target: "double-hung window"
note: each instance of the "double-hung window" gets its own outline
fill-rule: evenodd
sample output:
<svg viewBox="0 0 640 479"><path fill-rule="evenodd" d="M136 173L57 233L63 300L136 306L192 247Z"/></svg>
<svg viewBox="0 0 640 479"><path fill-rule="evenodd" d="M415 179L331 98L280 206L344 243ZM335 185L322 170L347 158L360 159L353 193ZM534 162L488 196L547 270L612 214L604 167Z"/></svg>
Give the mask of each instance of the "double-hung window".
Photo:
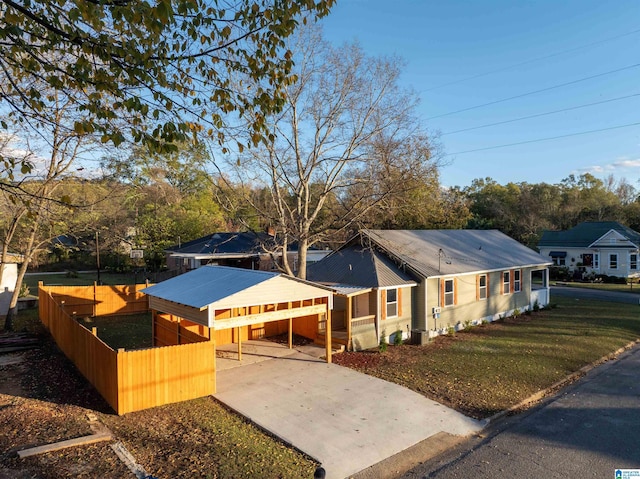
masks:
<svg viewBox="0 0 640 479"><path fill-rule="evenodd" d="M638 255L634 253L632 254L630 254L629 261L629 266L630 270L637 270L638 268Z"/></svg>
<svg viewBox="0 0 640 479"><path fill-rule="evenodd" d="M444 279L444 290L443 294L444 298L444 306L453 306L455 303L455 290L454 279Z"/></svg>
<svg viewBox="0 0 640 479"><path fill-rule="evenodd" d="M617 269L618 267L618 254L616 253L611 253L609 256L609 269Z"/></svg>
<svg viewBox="0 0 640 479"><path fill-rule="evenodd" d="M386 292L386 317L389 318L398 316L398 298L397 289L388 289Z"/></svg>
<svg viewBox="0 0 640 479"><path fill-rule="evenodd" d="M478 293L478 300L483 300L487 299L488 295L488 281L487 276L486 274L482 274L478 276L478 285L477 289Z"/></svg>
<svg viewBox="0 0 640 479"><path fill-rule="evenodd" d="M521 270L514 270L513 273L514 277L513 284L513 292L516 293L521 291Z"/></svg>
<svg viewBox="0 0 640 479"><path fill-rule="evenodd" d="M502 293L506 295L506 294L510 294L511 290L511 278L510 271L504 271L503 274Z"/></svg>

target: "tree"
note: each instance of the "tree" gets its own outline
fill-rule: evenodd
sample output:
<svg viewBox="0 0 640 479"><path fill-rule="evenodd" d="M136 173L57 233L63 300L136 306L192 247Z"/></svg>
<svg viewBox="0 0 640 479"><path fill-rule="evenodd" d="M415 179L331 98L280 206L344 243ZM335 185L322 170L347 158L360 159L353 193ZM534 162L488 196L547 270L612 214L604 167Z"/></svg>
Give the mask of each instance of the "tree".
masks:
<svg viewBox="0 0 640 479"><path fill-rule="evenodd" d="M18 271L16 286L11 299L8 313L5 322L5 329L10 330L17 308L19 292L26 270L41 248L54 236L64 232L63 224L73 218L69 213L69 209L80 205L72 205L70 197L60 192L61 180L67 176L73 176L72 166L79 156L90 153L97 147L93 137L83 134L79 134L69 126L77 119L74 99L43 88L41 91L46 98L46 110L38 117L30 117L20 124L20 136L26 143L25 151L33 152L33 166L28 174L8 184L6 179L1 179L11 218L9 222L17 225L15 230L7 229L3 243L14 248L23 255L24 260ZM10 169L7 173L6 178L18 178L17 173ZM39 144L31 142L29 138L39 138ZM2 120L9 125L11 120ZM39 154L37 146L43 149Z"/></svg>
<svg viewBox="0 0 640 479"><path fill-rule="evenodd" d="M222 142L228 113L237 111L247 120L251 142L259 141L265 126L264 118L282 105L282 87L287 83L292 63L291 55L285 50L285 40L297 27L301 18L326 16L334 0L241 0L234 2L223 0L108 0L104 1L64 0L34 0L27 2L0 0L0 108L7 110L17 119L37 117L46 120L47 99L42 91L43 86L74 99L77 110L82 112L73 125L76 133L97 133L103 142L121 143L127 138L146 143L154 149L168 148L202 130ZM239 74L249 79L261 81L258 88L249 92L233 81ZM126 130L117 121L121 119L127 119Z"/></svg>
<svg viewBox="0 0 640 479"><path fill-rule="evenodd" d="M284 254L292 242L297 243L298 268L297 275L303 279L306 275L306 250L318 241L344 232L362 218L370 209L393 192L410 184L407 180L423 172L426 165L433 161L428 143L423 143L415 157L383 156L376 144L400 145L427 139L414 114L417 100L414 93L403 89L397 84L403 62L395 57L368 57L357 44L348 44L336 49L324 41L319 30L309 28L295 38L294 52L296 81L286 86L284 93L286 103L281 113L270 116L267 120L272 133L263 144L244 153L235 168L235 179L244 187L265 188L270 192L271 207L262 209L253 201L253 206L270 221L281 239ZM388 168L393 171L394 182L383 181L379 169ZM285 272L292 274L293 269L283 254Z"/></svg>

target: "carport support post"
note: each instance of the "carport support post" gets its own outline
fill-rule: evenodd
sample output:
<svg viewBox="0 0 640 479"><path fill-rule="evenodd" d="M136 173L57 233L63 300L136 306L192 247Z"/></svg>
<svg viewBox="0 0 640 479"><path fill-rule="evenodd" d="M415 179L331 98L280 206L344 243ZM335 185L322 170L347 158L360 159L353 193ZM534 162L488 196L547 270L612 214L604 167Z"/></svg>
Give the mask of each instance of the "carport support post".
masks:
<svg viewBox="0 0 640 479"><path fill-rule="evenodd" d="M331 311L327 304L326 321L325 337L326 351L326 362L331 364L332 360L331 329Z"/></svg>
<svg viewBox="0 0 640 479"><path fill-rule="evenodd" d="M293 318L290 317L288 323L288 343L289 349L292 349L293 343L293 333L292 328Z"/></svg>
<svg viewBox="0 0 640 479"><path fill-rule="evenodd" d="M241 328L239 327L236 328L237 333L238 345L238 360L241 361L242 359L242 347Z"/></svg>

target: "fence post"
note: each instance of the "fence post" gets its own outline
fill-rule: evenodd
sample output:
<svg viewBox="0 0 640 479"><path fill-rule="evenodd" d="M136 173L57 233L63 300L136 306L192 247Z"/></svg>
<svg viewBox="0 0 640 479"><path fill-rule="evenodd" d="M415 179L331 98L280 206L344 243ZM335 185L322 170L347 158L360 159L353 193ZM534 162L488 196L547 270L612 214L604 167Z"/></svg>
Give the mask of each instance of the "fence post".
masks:
<svg viewBox="0 0 640 479"><path fill-rule="evenodd" d="M92 312L92 316L95 317L96 317L96 313L97 295L96 297L97 282L94 281L93 290L93 297Z"/></svg>

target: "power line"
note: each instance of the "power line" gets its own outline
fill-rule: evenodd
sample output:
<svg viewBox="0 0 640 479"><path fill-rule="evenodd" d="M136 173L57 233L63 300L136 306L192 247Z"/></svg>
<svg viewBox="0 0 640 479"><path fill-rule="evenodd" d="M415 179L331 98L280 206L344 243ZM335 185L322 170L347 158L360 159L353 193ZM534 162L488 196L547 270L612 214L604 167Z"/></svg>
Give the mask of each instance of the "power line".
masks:
<svg viewBox="0 0 640 479"><path fill-rule="evenodd" d="M439 136L444 136L464 132L515 122L559 113L588 107L612 102L630 98L640 96L639 92L634 94L628 95L596 102L584 104L576 106L541 113L492 123L462 129L443 133Z"/></svg>
<svg viewBox="0 0 640 479"><path fill-rule="evenodd" d="M589 134L634 126L640 125L640 122L628 124L580 132L556 136L530 140L512 143L480 148L445 154L442 156L449 156L460 155L469 153L503 148L520 145L533 143L553 140Z"/></svg>
<svg viewBox="0 0 640 479"><path fill-rule="evenodd" d="M640 63L632 65L586 77L537 90L490 102L450 112L426 118L426 120L430 120L460 113L508 101L528 96L575 84L596 78L631 69L639 67Z"/></svg>
<svg viewBox="0 0 640 479"><path fill-rule="evenodd" d="M531 63L551 58L569 53L617 39L640 32L640 28L632 31L587 44L540 57L535 58L493 70L449 82L422 90L420 92L427 92L475 79L490 75L491 74L504 71Z"/></svg>

